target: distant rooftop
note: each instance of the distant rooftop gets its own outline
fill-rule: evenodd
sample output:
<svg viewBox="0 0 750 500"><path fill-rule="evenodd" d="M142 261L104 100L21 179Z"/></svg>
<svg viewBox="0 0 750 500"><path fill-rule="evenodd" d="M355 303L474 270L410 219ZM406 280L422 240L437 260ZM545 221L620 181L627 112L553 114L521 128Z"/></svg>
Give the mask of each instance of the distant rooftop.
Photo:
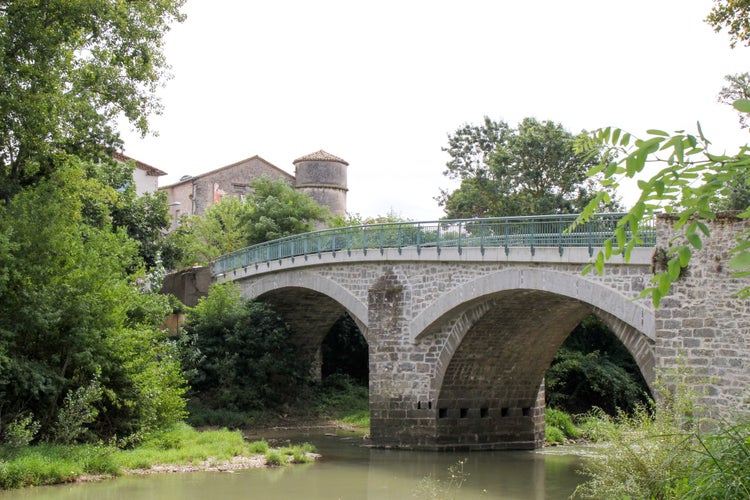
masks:
<svg viewBox="0 0 750 500"><path fill-rule="evenodd" d="M341 163L348 166L348 162L336 156L326 152L323 149L318 151L301 157L293 161L295 165L300 162L313 161L325 161L336 162Z"/></svg>
<svg viewBox="0 0 750 500"><path fill-rule="evenodd" d="M131 160L135 162L136 167L146 171L147 175L154 176L160 176L167 175L167 173L159 169L127 156L123 154L115 151L112 155L115 160L125 163Z"/></svg>

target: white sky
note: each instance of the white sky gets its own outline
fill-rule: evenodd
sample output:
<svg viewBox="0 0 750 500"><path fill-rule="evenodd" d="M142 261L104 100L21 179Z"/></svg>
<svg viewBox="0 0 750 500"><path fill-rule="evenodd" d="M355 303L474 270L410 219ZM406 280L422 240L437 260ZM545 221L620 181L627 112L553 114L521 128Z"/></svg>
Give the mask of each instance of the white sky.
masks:
<svg viewBox="0 0 750 500"><path fill-rule="evenodd" d="M165 52L174 76L160 92L165 111L151 121L159 136L142 139L125 130L125 154L170 173L159 180L161 186L256 155L293 174L292 160L321 148L348 161L348 210L368 217L391 212L415 220L436 219L444 215L434 198L441 188L456 187L442 173L449 157L440 149L447 145L447 135L466 123L480 124L484 115L515 125L526 116L560 122L572 133L613 124L638 134L649 128L694 130L697 119L717 147L733 152L750 137L740 129L733 109L715 102L725 75L750 70L750 48L730 49L726 33L716 34L703 20L711 8L712 0L543 0L381 1L373 2L317 0L188 0L185 11L189 18L169 33ZM626 202L633 194L622 193Z"/></svg>

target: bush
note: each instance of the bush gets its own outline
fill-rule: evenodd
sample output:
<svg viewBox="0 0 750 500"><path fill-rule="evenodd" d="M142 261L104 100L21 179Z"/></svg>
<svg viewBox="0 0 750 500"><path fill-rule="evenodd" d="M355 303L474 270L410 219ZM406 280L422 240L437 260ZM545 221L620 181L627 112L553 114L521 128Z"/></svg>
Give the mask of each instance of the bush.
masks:
<svg viewBox="0 0 750 500"><path fill-rule="evenodd" d="M565 435L563 431L556 427L551 425L545 425L545 442L549 443L560 444L564 443L565 439Z"/></svg>
<svg viewBox="0 0 750 500"><path fill-rule="evenodd" d="M310 360L304 361L299 348L290 340L291 334L289 329L267 304L248 301L240 296L239 288L235 284L212 285L207 296L202 299L189 316L188 335L195 337L195 345L205 357L197 368L196 374L191 382L194 391L204 405L217 409L244 412L258 410L272 410L294 402L307 385Z"/></svg>
<svg viewBox="0 0 750 500"><path fill-rule="evenodd" d="M265 457L267 465L273 466L277 466L281 465L285 463L285 459L283 455L277 450L272 449L265 452Z"/></svg>

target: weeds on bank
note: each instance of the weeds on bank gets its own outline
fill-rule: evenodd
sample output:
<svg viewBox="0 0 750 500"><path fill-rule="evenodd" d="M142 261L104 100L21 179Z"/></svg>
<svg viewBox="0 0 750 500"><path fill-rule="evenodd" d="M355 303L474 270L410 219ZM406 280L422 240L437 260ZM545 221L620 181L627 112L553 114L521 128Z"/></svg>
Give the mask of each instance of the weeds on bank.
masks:
<svg viewBox="0 0 750 500"><path fill-rule="evenodd" d="M692 374L682 367L680 373L663 376L657 384L658 400L651 407L641 406L631 415L621 414L613 418L601 412L593 413L582 427L588 438L601 442L597 449L597 456L588 461L581 472L591 478L576 489L574 496L586 498L680 499L717 498L731 499L750 498L750 421L746 418L735 424L710 420L700 413L695 403L699 395L692 390L696 383Z"/></svg>

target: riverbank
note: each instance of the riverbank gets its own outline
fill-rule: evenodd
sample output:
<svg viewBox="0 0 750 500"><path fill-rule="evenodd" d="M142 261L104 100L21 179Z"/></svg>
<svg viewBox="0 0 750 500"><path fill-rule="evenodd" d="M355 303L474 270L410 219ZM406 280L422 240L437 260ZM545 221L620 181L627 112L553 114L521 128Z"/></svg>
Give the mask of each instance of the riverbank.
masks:
<svg viewBox="0 0 750 500"><path fill-rule="evenodd" d="M302 444L274 447L264 440L248 442L240 431L218 430L197 430L181 422L168 430L157 432L148 436L134 448L125 450L105 445L58 445L42 444L13 449L3 449L0 459L0 488L7 489L84 481L94 481L129 474L137 475L174 472L211 471L223 471L313 462L319 456L312 445Z"/></svg>

